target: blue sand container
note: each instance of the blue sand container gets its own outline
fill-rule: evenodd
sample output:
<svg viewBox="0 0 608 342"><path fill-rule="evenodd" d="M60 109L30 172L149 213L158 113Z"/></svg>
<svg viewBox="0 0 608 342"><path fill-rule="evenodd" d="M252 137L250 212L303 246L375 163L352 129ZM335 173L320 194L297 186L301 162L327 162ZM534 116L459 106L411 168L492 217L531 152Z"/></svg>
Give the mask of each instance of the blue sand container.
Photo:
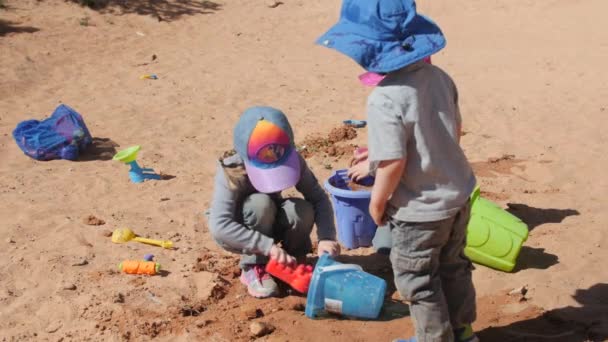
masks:
<svg viewBox="0 0 608 342"><path fill-rule="evenodd" d="M345 120L342 122L346 125L352 126L356 128L360 128L365 127L367 123L366 122L365 120L360 120L348 119L350 120Z"/></svg>
<svg viewBox="0 0 608 342"><path fill-rule="evenodd" d="M343 264L335 261L326 253L319 258L312 277L308 292L305 313L307 317L314 318L328 313L332 313L350 317L366 319L375 319L379 316L384 300L386 289L386 283L383 279L365 272L358 265L350 264Z"/></svg>
<svg viewBox="0 0 608 342"><path fill-rule="evenodd" d="M500 207L495 203L480 197L480 190L477 186L471 197L472 208L470 220L467 227L467 240L464 252L473 262L507 272L511 272L515 268L518 256L521 250L523 243L527 240L529 232L528 226L518 218Z"/></svg>
<svg viewBox="0 0 608 342"><path fill-rule="evenodd" d="M325 187L331 196L337 223L338 237L340 243L349 249L355 249L361 247L367 247L371 246L377 227L369 213L369 207L371 196L371 192L362 190L354 191L348 187L349 178L346 169L342 169L334 172L330 178L325 181ZM356 183L365 186L372 186L375 178L367 176Z"/></svg>

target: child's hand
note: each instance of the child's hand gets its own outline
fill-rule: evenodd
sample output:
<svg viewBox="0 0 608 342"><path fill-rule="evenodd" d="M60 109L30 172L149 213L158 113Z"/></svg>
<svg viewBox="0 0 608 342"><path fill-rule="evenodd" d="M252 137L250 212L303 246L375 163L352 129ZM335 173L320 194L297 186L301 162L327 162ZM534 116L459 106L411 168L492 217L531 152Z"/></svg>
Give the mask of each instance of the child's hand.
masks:
<svg viewBox="0 0 608 342"><path fill-rule="evenodd" d="M348 171L347 174L349 178L356 181L369 175L369 169L368 152L367 148L359 148L354 151L354 155L351 161L351 166Z"/></svg>
<svg viewBox="0 0 608 342"><path fill-rule="evenodd" d="M365 160L358 163L348 169L347 174L349 178L355 181L357 181L369 175L369 162L366 158Z"/></svg>
<svg viewBox="0 0 608 342"><path fill-rule="evenodd" d="M321 240L323 241L319 241L318 245L317 250L318 255L320 256L324 253L326 253L330 254L330 256L334 257L340 254L340 246L336 241L326 240Z"/></svg>
<svg viewBox="0 0 608 342"><path fill-rule="evenodd" d="M286 265L292 265L296 263L296 259L292 256L288 254L285 250L280 247L276 245L273 245L271 249L269 254L270 258L271 258L277 261L278 263Z"/></svg>

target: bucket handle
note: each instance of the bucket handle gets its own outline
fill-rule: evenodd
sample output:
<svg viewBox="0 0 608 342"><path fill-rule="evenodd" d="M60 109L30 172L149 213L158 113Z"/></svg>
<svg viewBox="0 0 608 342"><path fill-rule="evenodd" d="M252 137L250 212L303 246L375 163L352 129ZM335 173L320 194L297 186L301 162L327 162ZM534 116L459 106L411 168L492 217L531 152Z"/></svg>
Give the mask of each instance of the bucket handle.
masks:
<svg viewBox="0 0 608 342"><path fill-rule="evenodd" d="M362 267L358 265L352 264L338 264L340 265L335 265L319 267L319 272L320 274L325 273L341 271L363 271Z"/></svg>

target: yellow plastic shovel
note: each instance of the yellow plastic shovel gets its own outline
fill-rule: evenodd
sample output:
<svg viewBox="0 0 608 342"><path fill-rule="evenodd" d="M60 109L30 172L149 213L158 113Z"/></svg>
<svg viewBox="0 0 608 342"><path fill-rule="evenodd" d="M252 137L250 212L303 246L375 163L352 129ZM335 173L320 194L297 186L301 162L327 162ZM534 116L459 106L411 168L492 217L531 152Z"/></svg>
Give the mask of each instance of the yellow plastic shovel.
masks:
<svg viewBox="0 0 608 342"><path fill-rule="evenodd" d="M117 243L126 243L132 240L147 244L158 246L168 249L171 249L173 246L173 242L168 240L157 240L139 237L129 228L119 228L114 231L111 238L112 242Z"/></svg>

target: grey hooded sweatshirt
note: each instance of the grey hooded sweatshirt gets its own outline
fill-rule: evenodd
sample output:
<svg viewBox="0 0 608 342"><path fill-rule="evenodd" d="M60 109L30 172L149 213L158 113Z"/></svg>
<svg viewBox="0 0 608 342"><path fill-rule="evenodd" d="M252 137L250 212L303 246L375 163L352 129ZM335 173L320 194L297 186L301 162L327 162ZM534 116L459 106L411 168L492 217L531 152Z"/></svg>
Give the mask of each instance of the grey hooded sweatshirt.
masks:
<svg viewBox="0 0 608 342"><path fill-rule="evenodd" d="M273 238L266 236L243 225L242 208L245 199L250 195L257 192L248 179L242 158L237 154L218 161L214 187L214 191L209 219L209 225L212 235L218 244L229 251L242 254L257 254L268 255L274 242ZM336 235L332 205L328 196L321 186L303 158L299 155L301 163L301 178L295 187L314 208L318 240L330 240L335 241ZM268 194L277 201L282 200L281 193Z"/></svg>

